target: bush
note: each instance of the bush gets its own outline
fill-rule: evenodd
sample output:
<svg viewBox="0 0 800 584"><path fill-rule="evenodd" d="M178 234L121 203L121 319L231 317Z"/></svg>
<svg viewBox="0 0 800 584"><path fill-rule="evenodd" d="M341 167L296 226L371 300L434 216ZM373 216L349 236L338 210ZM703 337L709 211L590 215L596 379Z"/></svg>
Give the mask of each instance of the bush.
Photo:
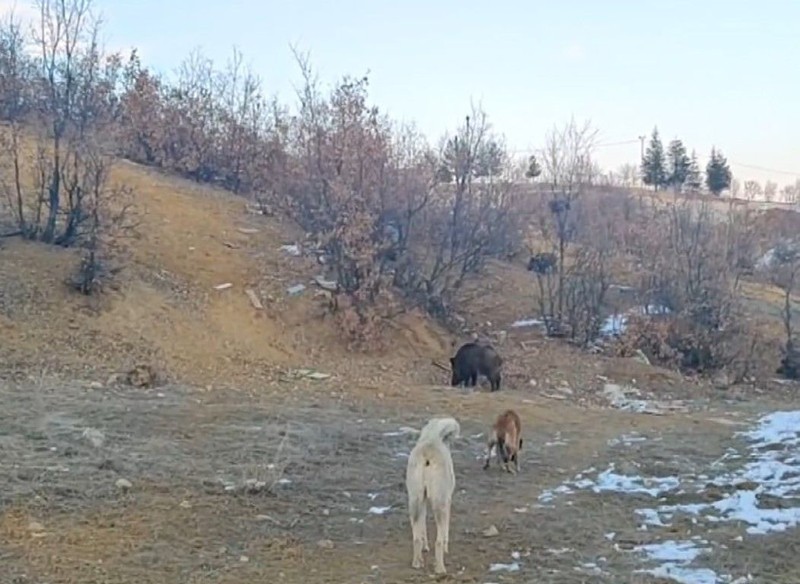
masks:
<svg viewBox="0 0 800 584"><path fill-rule="evenodd" d="M730 207L726 218L715 220L707 203L685 200L673 202L663 209L657 209L648 223L650 229L638 231L634 247L639 264L643 268L638 289L640 297L645 304L663 306L669 310L669 317L659 317L657 322L635 318L631 327L623 336L623 351L639 348L656 362L690 371L707 372L735 368L735 376L742 377L751 367L754 333L745 316L739 289L742 276L750 262L752 252L749 210Z"/></svg>

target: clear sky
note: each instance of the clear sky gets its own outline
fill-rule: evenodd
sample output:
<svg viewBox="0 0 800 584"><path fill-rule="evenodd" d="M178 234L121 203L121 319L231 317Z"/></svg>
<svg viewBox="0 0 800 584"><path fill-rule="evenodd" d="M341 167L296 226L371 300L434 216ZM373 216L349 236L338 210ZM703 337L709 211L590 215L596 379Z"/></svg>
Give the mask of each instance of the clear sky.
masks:
<svg viewBox="0 0 800 584"><path fill-rule="evenodd" d="M679 136L690 150L696 148L703 164L712 145L721 147L738 179L774 180L781 185L800 179L800 2L793 0L606 0L521 1L492 2L469 0L330 0L233 0L202 3L195 0L94 0L104 17L106 45L114 50L137 46L145 62L163 71L172 71L194 47L222 64L236 44L270 90L286 101L292 100L299 73L288 45L309 52L323 83L332 83L341 75L370 73L372 99L395 118L413 120L432 139L461 122L473 99L482 103L496 130L504 134L511 149L521 153L541 146L547 128L574 118L593 120L602 143L631 142L597 149L600 165L613 169L626 162L639 162L639 136L658 126L665 143ZM744 164L789 172L784 174L747 168ZM29 0L15 0L21 9Z"/></svg>

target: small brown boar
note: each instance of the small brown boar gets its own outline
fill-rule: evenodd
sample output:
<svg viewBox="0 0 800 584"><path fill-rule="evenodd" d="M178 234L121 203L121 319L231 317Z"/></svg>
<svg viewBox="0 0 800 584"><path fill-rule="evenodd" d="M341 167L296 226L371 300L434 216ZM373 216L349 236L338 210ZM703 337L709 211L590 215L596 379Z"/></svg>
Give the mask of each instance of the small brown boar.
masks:
<svg viewBox="0 0 800 584"><path fill-rule="evenodd" d="M519 472L520 468L518 455L523 443L521 432L521 419L513 409L508 409L498 416L489 434L487 453L483 468L488 470L493 450L499 459L501 459L505 470L512 473ZM509 466L509 461L514 461L514 471Z"/></svg>

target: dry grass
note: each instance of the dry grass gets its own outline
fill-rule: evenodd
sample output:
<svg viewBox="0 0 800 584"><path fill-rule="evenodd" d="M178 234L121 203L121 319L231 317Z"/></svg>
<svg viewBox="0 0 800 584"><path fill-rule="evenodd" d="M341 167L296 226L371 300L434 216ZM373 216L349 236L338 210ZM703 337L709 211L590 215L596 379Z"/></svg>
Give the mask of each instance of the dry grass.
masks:
<svg viewBox="0 0 800 584"><path fill-rule="evenodd" d="M312 262L285 255L278 247L300 235L275 220L246 214L244 200L182 180L174 179L123 161L116 166L113 178L133 187L142 223L134 249L133 264L124 272L117 291L105 297L100 305L71 292L62 284L78 260L75 252L9 240L3 246L0 270L0 318L9 341L0 348L0 353L11 370L43 366L84 374L94 372L103 379L112 372L125 371L138 362L152 363L166 376L204 385L255 385L275 376L275 368L305 365L336 366L345 354L332 323L319 319L311 285L303 295L289 298L285 288L298 282L307 284L317 272ZM447 350L440 333L413 316L400 321L395 350L399 357L430 350ZM254 309L244 291L252 287L262 299L263 311ZM217 292L214 285L232 283L233 287Z"/></svg>

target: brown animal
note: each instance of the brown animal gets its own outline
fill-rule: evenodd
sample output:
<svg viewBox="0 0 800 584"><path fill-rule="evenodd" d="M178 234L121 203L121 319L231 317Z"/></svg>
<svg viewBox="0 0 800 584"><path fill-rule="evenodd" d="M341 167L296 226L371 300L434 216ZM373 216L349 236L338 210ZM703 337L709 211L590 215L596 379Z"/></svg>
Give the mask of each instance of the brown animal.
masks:
<svg viewBox="0 0 800 584"><path fill-rule="evenodd" d="M488 442L488 449L483 468L488 470L493 450L502 461L505 470L514 474L520 470L518 455L523 443L521 432L521 421L518 415L513 409L509 409L498 416L490 432ZM509 466L509 461L514 461L514 471Z"/></svg>

